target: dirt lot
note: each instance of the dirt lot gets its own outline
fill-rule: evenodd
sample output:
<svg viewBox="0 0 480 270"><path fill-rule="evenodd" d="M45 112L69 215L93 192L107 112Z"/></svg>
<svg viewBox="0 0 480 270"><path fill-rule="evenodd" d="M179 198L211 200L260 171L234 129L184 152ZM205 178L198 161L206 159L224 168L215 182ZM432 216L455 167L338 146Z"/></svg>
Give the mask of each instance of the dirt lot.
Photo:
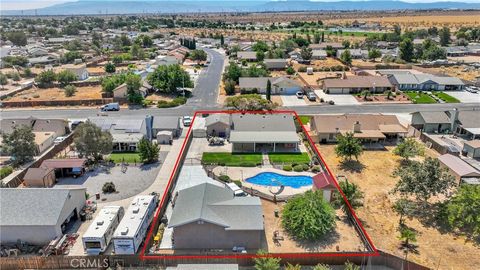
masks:
<svg viewBox="0 0 480 270"><path fill-rule="evenodd" d="M337 210L337 217L336 228L325 240L308 243L302 243L291 239L281 226L281 218L274 216L274 210L278 209L280 212L283 207L283 203L274 204L273 202L262 200L262 204L264 213L265 231L267 242L269 252L277 253L292 252L331 252L346 251L353 252L363 250L363 244L353 227L348 224L345 220L346 217L341 210ZM285 240L274 243L273 238L273 234L277 229Z"/></svg>
<svg viewBox="0 0 480 270"><path fill-rule="evenodd" d="M334 153L334 145L318 145L319 149L327 163L336 175L345 175L349 181L358 184L365 195L364 206L356 210L356 212L377 248L403 257L402 252L399 248L400 242L397 228L399 217L392 209L392 203L396 200L395 196L389 193L397 181L392 175L393 170L399 163L399 158L391 153L392 147L385 151L365 151L359 161L365 166L361 172L346 171L340 167L339 160ZM468 242L462 237L457 237L450 233L439 232L436 228L430 227L417 219L406 219L406 225L417 230L417 241L419 254L409 254L410 259L423 265L437 269L477 269L480 264L480 247ZM433 150L427 150L427 156L438 156Z"/></svg>
<svg viewBox="0 0 480 270"><path fill-rule="evenodd" d="M464 80L475 81L477 77L480 77L480 69L469 69L464 66L451 66L449 67L429 68L427 69L431 70L436 73L457 77Z"/></svg>
<svg viewBox="0 0 480 270"><path fill-rule="evenodd" d="M334 58L328 57L326 59L322 60L317 60L311 61L311 65L307 65L295 63L294 64L293 66L295 70L298 70L298 68L303 66L310 67L319 68L323 68L327 67L329 68L333 66L345 66L340 61Z"/></svg>
<svg viewBox="0 0 480 270"><path fill-rule="evenodd" d="M12 97L7 100L10 101L18 101L33 100L37 101L56 100L80 100L97 99L101 99L101 87L99 84L98 86L78 87L73 97L66 97L63 89L59 88L49 88L43 89L37 88L33 88L23 91Z"/></svg>
<svg viewBox="0 0 480 270"><path fill-rule="evenodd" d="M338 71L339 72L314 72L313 74L309 75L305 72L299 73L299 77L300 76L307 82L309 86L313 87L315 89L319 89L321 82L319 81L329 78L329 79L338 78L341 76L342 72ZM345 72L347 76L353 76L353 74L349 72Z"/></svg>

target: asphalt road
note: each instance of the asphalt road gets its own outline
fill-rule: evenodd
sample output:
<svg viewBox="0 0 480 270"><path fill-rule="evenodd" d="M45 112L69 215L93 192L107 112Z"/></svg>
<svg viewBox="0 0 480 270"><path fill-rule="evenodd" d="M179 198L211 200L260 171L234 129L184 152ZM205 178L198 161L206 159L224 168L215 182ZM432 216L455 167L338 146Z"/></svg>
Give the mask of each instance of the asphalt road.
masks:
<svg viewBox="0 0 480 270"><path fill-rule="evenodd" d="M117 112L102 113L97 109L88 108L76 109L59 109L55 108L43 109L4 109L0 111L0 118L25 118L31 116L42 118L68 118L73 119L86 118L99 115L120 116L125 117L143 115L157 115L174 116L193 115L194 112L200 110L222 110L221 106L217 104L218 88L223 70L225 60L225 56L215 50L204 48L210 58L210 65L202 71L196 83L192 96L187 102L187 104L174 108L169 108L161 109L155 108L123 109ZM480 103L439 104L388 104L366 105L318 105L308 106L286 107L280 109L295 110L299 114L328 114L351 113L411 113L417 111L444 111L456 108L460 110L476 110L480 111Z"/></svg>

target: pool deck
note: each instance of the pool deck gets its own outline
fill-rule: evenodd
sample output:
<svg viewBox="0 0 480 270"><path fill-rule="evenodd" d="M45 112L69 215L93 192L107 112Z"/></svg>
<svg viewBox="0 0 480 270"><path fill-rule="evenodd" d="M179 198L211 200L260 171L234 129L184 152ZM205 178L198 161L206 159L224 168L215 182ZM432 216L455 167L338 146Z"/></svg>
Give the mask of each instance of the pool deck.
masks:
<svg viewBox="0 0 480 270"><path fill-rule="evenodd" d="M275 173L288 176L310 176L312 177L316 174L309 172L301 172L285 171L273 168L257 167L230 167L218 166L213 169L213 173L218 176L221 175L228 175L231 179L236 180L242 180L242 187L252 188L259 191L263 193L273 195L270 191L270 187L259 185L254 184L246 182L245 179L252 177L260 173L269 172ZM296 188L285 186L283 191L278 195L285 196L290 196L303 193L307 191L312 189L312 185ZM279 187L273 187L273 191L277 191Z"/></svg>

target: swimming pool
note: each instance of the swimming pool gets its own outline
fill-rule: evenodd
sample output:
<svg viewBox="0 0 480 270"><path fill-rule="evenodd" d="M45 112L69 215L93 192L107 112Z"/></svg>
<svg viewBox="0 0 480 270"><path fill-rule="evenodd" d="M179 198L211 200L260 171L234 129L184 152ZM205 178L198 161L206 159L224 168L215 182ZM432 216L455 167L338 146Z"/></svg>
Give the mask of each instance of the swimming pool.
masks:
<svg viewBox="0 0 480 270"><path fill-rule="evenodd" d="M281 185L294 188L298 188L311 185L313 181L311 176L294 176L282 175L277 173L269 172L264 172L256 175L245 180L247 182L253 184L265 186L281 186Z"/></svg>

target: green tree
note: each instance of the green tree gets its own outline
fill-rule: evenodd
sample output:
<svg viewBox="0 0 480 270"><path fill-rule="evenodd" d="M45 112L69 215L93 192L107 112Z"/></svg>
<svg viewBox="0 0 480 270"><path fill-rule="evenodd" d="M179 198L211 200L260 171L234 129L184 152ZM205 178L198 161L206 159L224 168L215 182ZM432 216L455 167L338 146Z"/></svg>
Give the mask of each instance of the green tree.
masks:
<svg viewBox="0 0 480 270"><path fill-rule="evenodd" d="M265 43L267 42L261 41L257 41L252 47L253 50L257 52L260 51L261 51L265 52L269 50L269 48L268 44Z"/></svg>
<svg viewBox="0 0 480 270"><path fill-rule="evenodd" d="M400 42L399 47L400 52L399 55L401 59L407 62L411 62L412 59L414 55L414 46L412 41L408 38L407 38Z"/></svg>
<svg viewBox="0 0 480 270"><path fill-rule="evenodd" d="M117 65L123 62L123 59L121 55L114 55L112 58L112 62L116 65Z"/></svg>
<svg viewBox="0 0 480 270"><path fill-rule="evenodd" d="M54 81L55 81L57 76L53 70L48 70L42 72L36 76L35 81L41 89L42 88L46 88L52 85Z"/></svg>
<svg viewBox="0 0 480 270"><path fill-rule="evenodd" d="M304 47L303 49L302 47L300 54L303 60L308 60L306 61L310 60L313 54L312 49Z"/></svg>
<svg viewBox="0 0 480 270"><path fill-rule="evenodd" d="M266 93L266 99L269 101L271 101L271 81L269 80L267 80Z"/></svg>
<svg viewBox="0 0 480 270"><path fill-rule="evenodd" d="M35 136L33 132L31 127L24 126L14 128L10 134L2 133L2 143L1 148L3 153L12 157L12 165L15 167L23 164L27 162L32 161L34 156L38 153L38 149L35 143Z"/></svg>
<svg viewBox="0 0 480 270"><path fill-rule="evenodd" d="M242 73L242 69L234 62L230 62L224 73L223 78L225 80L229 79L234 81L237 83L239 83L239 78L241 77Z"/></svg>
<svg viewBox="0 0 480 270"><path fill-rule="evenodd" d="M73 85L68 85L64 87L65 96L68 97L70 97L74 95L76 91L76 87Z"/></svg>
<svg viewBox="0 0 480 270"><path fill-rule="evenodd" d="M443 27L439 32L440 41L440 45L443 46L448 46L448 45L450 42L450 35L451 37L450 29L447 27Z"/></svg>
<svg viewBox="0 0 480 270"><path fill-rule="evenodd" d="M349 49L347 49L343 51L340 56L340 60L345 64L349 66L350 66L352 62L352 58L351 53Z"/></svg>
<svg viewBox="0 0 480 270"><path fill-rule="evenodd" d="M231 80L232 79L227 79L224 83L224 88L227 95L233 95L235 93L235 89L236 85L235 81Z"/></svg>
<svg viewBox="0 0 480 270"><path fill-rule="evenodd" d="M404 226L400 227L400 234L399 239L402 240L403 243L402 244L408 251L410 248L411 243L415 243L417 241L416 236L416 232L411 229Z"/></svg>
<svg viewBox="0 0 480 270"><path fill-rule="evenodd" d="M3 86L8 84L8 79L6 75L1 72L0 73L0 89L3 89Z"/></svg>
<svg viewBox="0 0 480 270"><path fill-rule="evenodd" d="M301 240L318 240L332 230L335 226L335 214L333 209L330 204L323 199L322 192L318 190L314 191L309 190L302 194L291 198L285 205L282 212L282 225L288 233Z"/></svg>
<svg viewBox="0 0 480 270"><path fill-rule="evenodd" d="M350 206L354 209L363 205L363 199L364 195L360 188L355 183L351 183L347 180L339 183L339 185L346 198L350 204ZM335 194L334 200L336 205L339 205L344 213L350 215L351 213L347 203L341 194L339 192Z"/></svg>
<svg viewBox="0 0 480 270"><path fill-rule="evenodd" d="M407 138L397 145L393 151L394 154L399 156L403 158L405 162L406 161L419 155L421 155L420 156L424 154L424 149L423 145L414 138Z"/></svg>
<svg viewBox="0 0 480 270"><path fill-rule="evenodd" d="M144 138L139 141L138 146L139 155L142 162L148 164L148 163L152 163L158 161L159 155L159 148L158 144L154 143Z"/></svg>
<svg viewBox="0 0 480 270"><path fill-rule="evenodd" d="M114 63L110 62L109 62L105 65L104 70L105 68L105 72L110 73L115 73L116 71L116 67Z"/></svg>
<svg viewBox="0 0 480 270"><path fill-rule="evenodd" d="M350 48L350 44L351 45L349 40L344 40L343 42L342 40L342 44L344 48L345 49L346 49Z"/></svg>
<svg viewBox="0 0 480 270"><path fill-rule="evenodd" d="M405 198L401 198L394 203L393 207L394 211L398 213L400 215L399 220L399 224L400 226L404 225L404 217L413 214L413 213L415 209L415 205L409 200Z"/></svg>
<svg viewBox="0 0 480 270"><path fill-rule="evenodd" d="M368 90L363 90L360 94L363 98L363 100L367 100L369 96L370 96L372 95L370 91Z"/></svg>
<svg viewBox="0 0 480 270"><path fill-rule="evenodd" d="M207 53L205 51L201 50L193 50L189 52L189 54L188 58L190 58L192 60L197 62L198 63L202 61L206 61L207 59Z"/></svg>
<svg viewBox="0 0 480 270"><path fill-rule="evenodd" d="M87 122L81 124L75 129L74 142L74 149L79 153L80 157L92 158L95 160L100 160L102 156L108 154L112 151L113 143L113 139L111 134L107 131L102 131L100 127L89 121L85 121Z"/></svg>
<svg viewBox="0 0 480 270"><path fill-rule="evenodd" d="M132 103L139 104L143 101L143 97L139 92L139 90L141 86L141 77L138 75L132 73L128 73L126 77L125 81L127 88L127 99Z"/></svg>
<svg viewBox="0 0 480 270"><path fill-rule="evenodd" d="M77 51L68 51L70 52L66 52L61 58L60 61L63 63L72 63L76 60L74 59L81 59L83 58L83 54L81 52Z"/></svg>
<svg viewBox="0 0 480 270"><path fill-rule="evenodd" d="M65 86L78 79L76 75L72 72L68 70L61 70L56 76L57 81L59 82L61 86Z"/></svg>
<svg viewBox="0 0 480 270"><path fill-rule="evenodd" d="M422 58L428 60L432 61L440 59L446 59L447 57L446 50L436 45L433 46L427 49L424 49L423 52Z"/></svg>
<svg viewBox="0 0 480 270"><path fill-rule="evenodd" d="M480 185L461 185L457 193L444 204L443 209L443 218L451 228L460 230L460 231L465 233L472 238L478 238L480 235Z"/></svg>
<svg viewBox="0 0 480 270"><path fill-rule="evenodd" d="M133 44L130 49L130 53L134 59L141 60L145 58L145 54L142 48L137 44Z"/></svg>
<svg viewBox="0 0 480 270"><path fill-rule="evenodd" d="M255 266L254 266L256 270L279 270L280 268L280 263L281 259L269 256L267 252L263 250L259 250L256 255L257 255L254 259Z"/></svg>
<svg viewBox="0 0 480 270"><path fill-rule="evenodd" d="M225 102L225 107L231 108L242 111L255 111L268 110L272 110L278 105L267 100L262 98L259 94L244 94L244 95L228 97Z"/></svg>
<svg viewBox="0 0 480 270"><path fill-rule="evenodd" d="M257 51L256 52L256 57L257 61L261 62L262 61L265 59L265 52L260 50L259 50Z"/></svg>
<svg viewBox="0 0 480 270"><path fill-rule="evenodd" d="M344 270L360 270L360 267L352 263L347 261L345 264L345 266Z"/></svg>
<svg viewBox="0 0 480 270"><path fill-rule="evenodd" d="M337 136L337 144L335 148L335 152L337 156L344 158L342 159L347 159L349 162L352 158L353 155L357 161L358 157L362 154L363 150L361 143L358 139L354 137L354 133L350 132L349 132L344 135L341 134Z"/></svg>
<svg viewBox="0 0 480 270"><path fill-rule="evenodd" d="M168 93L176 93L178 87L185 87L189 88L193 87L193 82L191 79L189 74L179 65L175 64L176 65L160 66L154 71L147 76L147 80L150 84L161 92Z"/></svg>
<svg viewBox="0 0 480 270"><path fill-rule="evenodd" d="M287 263L286 267L285 265L285 270L302 270L301 264L300 266L299 264L293 265L289 263Z"/></svg>
<svg viewBox="0 0 480 270"><path fill-rule="evenodd" d="M21 31L15 31L13 32L4 33L2 34L6 34L7 39L13 43L13 45L18 46L23 46L27 45L27 37L25 33Z"/></svg>
<svg viewBox="0 0 480 270"><path fill-rule="evenodd" d="M430 197L440 194L446 195L448 191L454 184L454 177L448 173L447 169L441 167L438 159L428 157L422 162L418 162L412 161L408 163L408 165L398 167L394 172L394 176L398 176L400 178L392 192L399 193L404 196L413 195L420 201L426 203Z"/></svg>
<svg viewBox="0 0 480 270"><path fill-rule="evenodd" d="M332 269L329 265L323 264L316 264L318 265L314 266L313 270L332 270Z"/></svg>
<svg viewBox="0 0 480 270"><path fill-rule="evenodd" d="M220 36L220 45L223 46L224 46L224 36L222 33Z"/></svg>
<svg viewBox="0 0 480 270"><path fill-rule="evenodd" d="M289 75L293 75L295 74L295 70L292 66L288 66L286 70L286 73Z"/></svg>
<svg viewBox="0 0 480 270"><path fill-rule="evenodd" d="M368 51L368 58L374 61L376 60L374 59L381 57L381 53L379 49L373 48Z"/></svg>
<svg viewBox="0 0 480 270"><path fill-rule="evenodd" d="M23 71L23 77L29 78L32 77L33 74L30 68L25 68Z"/></svg>

